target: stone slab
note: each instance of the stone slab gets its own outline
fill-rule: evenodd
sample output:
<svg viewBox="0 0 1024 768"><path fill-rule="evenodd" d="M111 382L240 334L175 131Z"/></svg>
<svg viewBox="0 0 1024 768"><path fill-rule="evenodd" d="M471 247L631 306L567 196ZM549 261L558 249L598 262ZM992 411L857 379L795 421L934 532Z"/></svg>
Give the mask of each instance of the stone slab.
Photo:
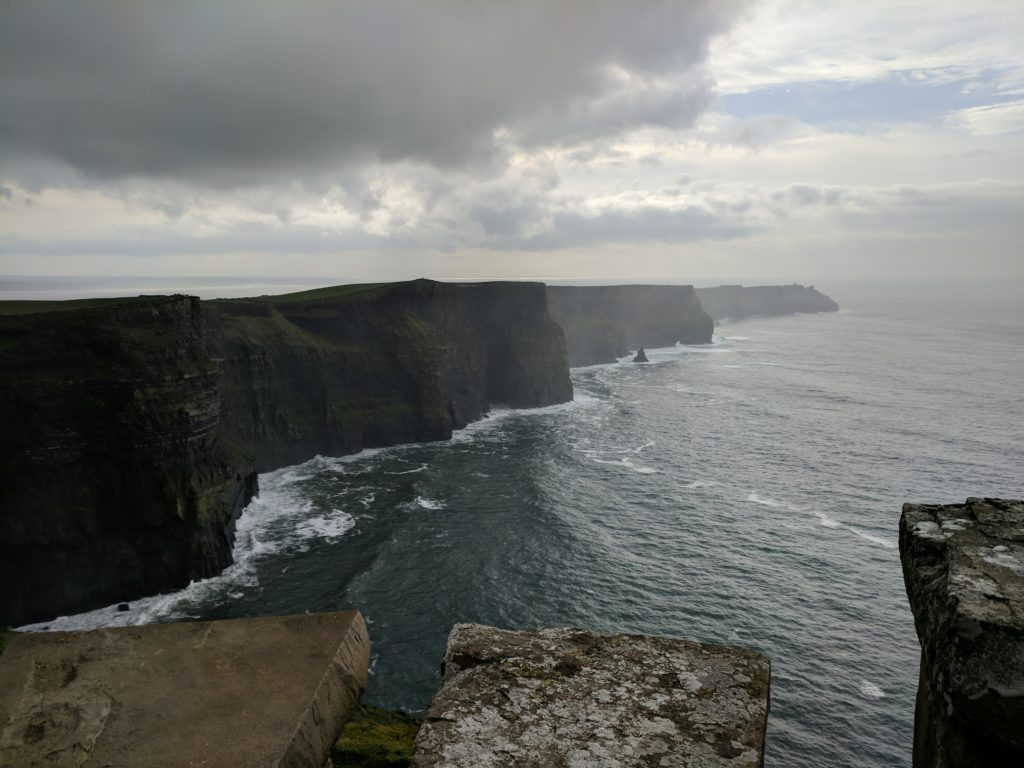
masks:
<svg viewBox="0 0 1024 768"><path fill-rule="evenodd" d="M89 631L17 634L0 658L0 766L162 767L299 766L321 768L366 683L370 644L361 614L351 611L279 617L153 625Z"/></svg>
<svg viewBox="0 0 1024 768"><path fill-rule="evenodd" d="M905 504L900 523L900 546L904 578L922 652L915 722L914 764L917 768L1024 766L1024 502L987 498L970 498L963 504L941 505Z"/></svg>
<svg viewBox="0 0 1024 768"><path fill-rule="evenodd" d="M459 768L530 766L581 768L627 766L662 766L666 768L762 766L769 701L770 661L765 655L748 650L652 636L603 634L564 627L512 632L469 623L454 626L445 652L442 685L431 704L416 741L413 766Z"/></svg>

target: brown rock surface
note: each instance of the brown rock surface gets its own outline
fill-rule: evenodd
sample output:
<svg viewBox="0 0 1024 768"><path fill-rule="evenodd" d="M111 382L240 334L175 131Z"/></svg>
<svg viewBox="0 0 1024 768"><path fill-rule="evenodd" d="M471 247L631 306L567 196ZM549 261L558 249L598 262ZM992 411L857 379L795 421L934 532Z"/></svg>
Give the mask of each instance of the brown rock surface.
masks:
<svg viewBox="0 0 1024 768"><path fill-rule="evenodd" d="M187 766L322 766L365 685L370 644L359 612L348 612L251 619L154 625L70 633L17 634L0 658L0 766L162 766L180 768Z"/></svg>
<svg viewBox="0 0 1024 768"><path fill-rule="evenodd" d="M418 736L413 764L420 767L551 766L578 768L594 766L761 766L763 759L764 737L769 705L770 663L765 656L748 650L659 637L603 634L587 630L558 628L514 632L463 623L452 628L445 656L442 686L434 698Z"/></svg>

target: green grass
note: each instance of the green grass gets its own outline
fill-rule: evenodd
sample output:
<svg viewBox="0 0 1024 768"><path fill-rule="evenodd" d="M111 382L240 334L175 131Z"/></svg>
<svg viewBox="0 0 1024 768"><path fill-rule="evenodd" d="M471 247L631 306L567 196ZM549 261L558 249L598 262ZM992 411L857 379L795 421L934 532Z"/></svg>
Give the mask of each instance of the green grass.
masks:
<svg viewBox="0 0 1024 768"><path fill-rule="evenodd" d="M421 719L400 711L383 709L360 704L355 709L340 738L331 751L332 766L348 768L403 768L410 765L415 737L422 723Z"/></svg>
<svg viewBox="0 0 1024 768"><path fill-rule="evenodd" d="M364 293L369 294L375 291L382 293L381 289L396 285L396 283L368 283L366 284L354 284L333 286L308 290L286 294L265 296L260 298L272 303L293 303L351 297Z"/></svg>

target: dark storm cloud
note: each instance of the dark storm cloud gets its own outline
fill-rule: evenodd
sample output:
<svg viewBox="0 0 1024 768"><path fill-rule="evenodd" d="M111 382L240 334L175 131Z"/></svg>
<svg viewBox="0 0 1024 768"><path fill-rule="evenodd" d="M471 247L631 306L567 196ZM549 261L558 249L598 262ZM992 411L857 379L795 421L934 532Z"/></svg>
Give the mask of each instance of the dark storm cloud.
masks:
<svg viewBox="0 0 1024 768"><path fill-rule="evenodd" d="M8 169L31 159L62 162L94 178L155 177L219 186L318 176L327 167L366 160L417 160L444 167L484 161L496 151L495 132L513 141L554 143L583 134L614 132L645 124L685 125L707 104L709 89L700 72L709 39L733 20L741 3L716 0L625 3L596 0L517 2L207 2L5 2L0 9L0 144Z"/></svg>

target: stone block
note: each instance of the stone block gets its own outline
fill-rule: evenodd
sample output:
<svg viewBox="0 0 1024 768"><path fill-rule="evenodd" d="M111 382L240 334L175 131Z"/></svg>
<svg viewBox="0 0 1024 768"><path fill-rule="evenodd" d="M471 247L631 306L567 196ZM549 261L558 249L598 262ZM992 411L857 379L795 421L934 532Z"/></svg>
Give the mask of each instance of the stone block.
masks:
<svg viewBox="0 0 1024 768"><path fill-rule="evenodd" d="M269 766L321 768L366 683L370 646L364 621L357 611L279 617L164 624L90 631L17 634L0 658L0 766L126 766L187 767Z"/></svg>

